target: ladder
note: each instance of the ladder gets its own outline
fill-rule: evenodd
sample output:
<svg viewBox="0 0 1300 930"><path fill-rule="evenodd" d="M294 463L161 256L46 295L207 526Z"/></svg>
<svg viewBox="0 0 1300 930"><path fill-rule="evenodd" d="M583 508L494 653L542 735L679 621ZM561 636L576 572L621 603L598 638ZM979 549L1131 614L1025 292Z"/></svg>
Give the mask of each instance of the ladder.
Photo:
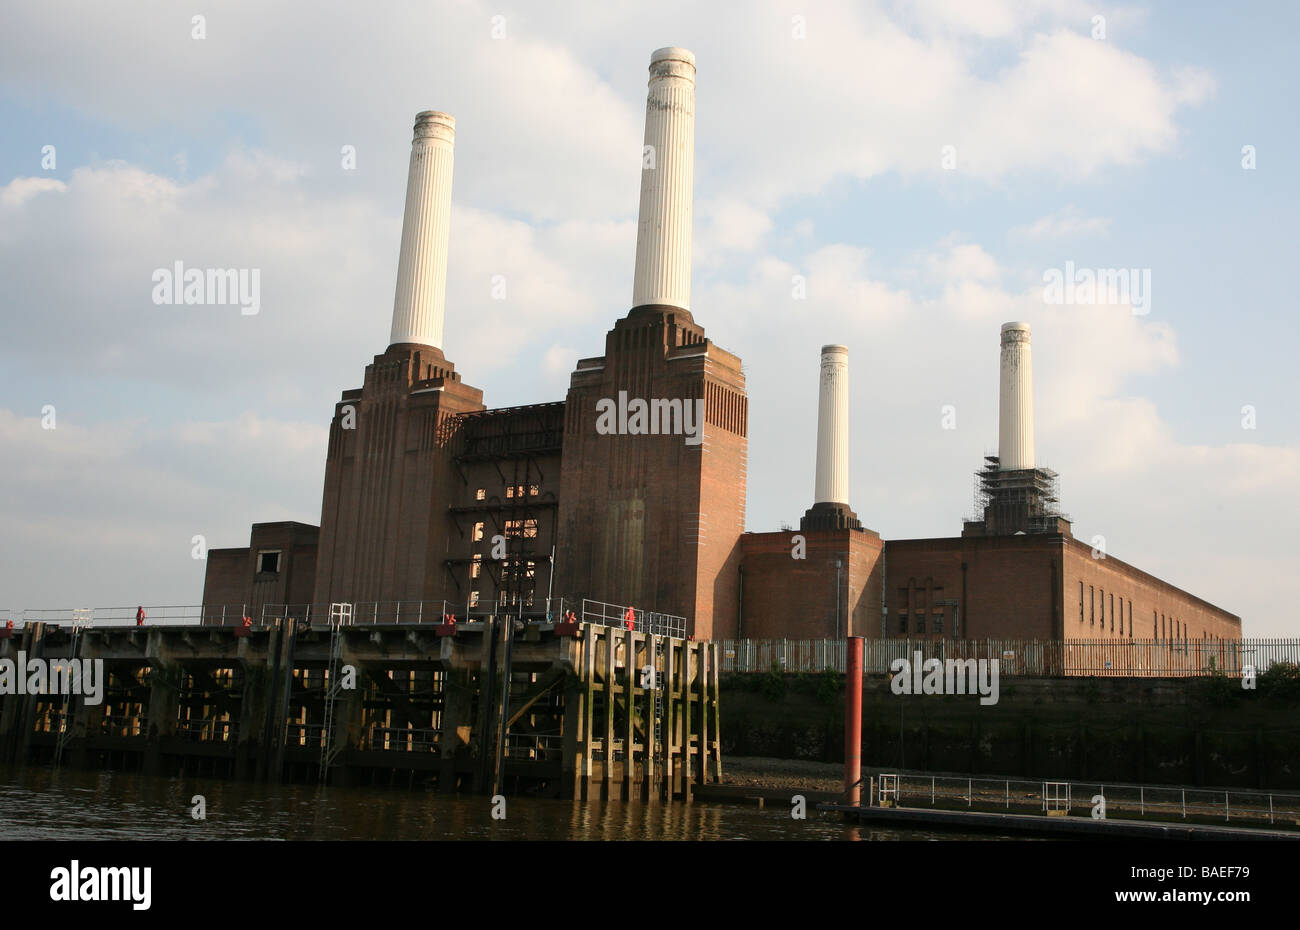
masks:
<svg viewBox="0 0 1300 930"><path fill-rule="evenodd" d="M59 726L56 736L53 761L55 766L59 766L67 743L71 737L72 728L68 710L71 699L71 687L63 694L60 713ZM78 647L82 628L89 623L89 610L74 610L69 661L78 657ZM71 677L66 679L70 686Z"/></svg>
<svg viewBox="0 0 1300 930"><path fill-rule="evenodd" d="M326 784L329 768L341 750L334 746L333 732L336 700L340 690L338 678L343 641L342 626L351 624L353 605L349 603L331 603L329 615L330 644L328 664L327 685L324 697L324 716L321 740L321 752L319 770L319 780L321 784Z"/></svg>

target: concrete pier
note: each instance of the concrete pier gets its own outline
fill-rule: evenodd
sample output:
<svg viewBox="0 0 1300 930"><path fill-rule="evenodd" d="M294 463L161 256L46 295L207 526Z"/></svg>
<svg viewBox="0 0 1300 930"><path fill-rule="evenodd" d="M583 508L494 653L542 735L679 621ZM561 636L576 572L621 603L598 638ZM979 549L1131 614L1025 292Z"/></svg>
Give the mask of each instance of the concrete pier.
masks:
<svg viewBox="0 0 1300 930"><path fill-rule="evenodd" d="M435 786L441 791L522 792L561 798L690 799L694 786L721 780L717 645L591 623L526 622L503 616L453 624L308 624L292 617L267 618L258 626L86 627L74 634L66 627L31 622L0 642L0 657L69 658L103 660L106 683L101 704L46 694L0 694L0 761L67 764L169 775L188 773L245 779Z"/></svg>

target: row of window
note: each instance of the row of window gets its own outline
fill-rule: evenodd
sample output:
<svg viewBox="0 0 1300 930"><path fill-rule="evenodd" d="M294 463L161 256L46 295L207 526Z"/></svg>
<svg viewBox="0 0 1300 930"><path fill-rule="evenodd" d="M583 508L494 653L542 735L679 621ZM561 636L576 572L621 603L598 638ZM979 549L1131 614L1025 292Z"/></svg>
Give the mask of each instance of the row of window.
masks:
<svg viewBox="0 0 1300 930"><path fill-rule="evenodd" d="M1125 599L1121 595L1117 612L1114 593L1108 594L1101 588L1099 598L1093 585L1088 585L1085 602L1085 582L1079 581L1079 621L1081 625L1085 622L1085 612L1090 626L1097 626L1106 631L1108 612L1110 626L1108 632L1115 632L1118 618L1118 635L1125 636ZM1169 618L1153 609L1152 638L1157 639L1187 639L1189 634L1187 626L1184 622L1175 618ZM1127 637L1132 638L1134 634L1133 610L1131 598L1127 602ZM1203 629L1201 638L1215 639Z"/></svg>
<svg viewBox="0 0 1300 930"><path fill-rule="evenodd" d="M945 625L945 613L936 610L929 618L929 626L927 630L927 617L923 614L917 614L911 619L907 613L900 613L898 629L900 634L927 634L925 633L943 634ZM959 635L955 618L954 618L952 634L955 637ZM913 622L915 629L908 629Z"/></svg>
<svg viewBox="0 0 1300 930"><path fill-rule="evenodd" d="M518 538L535 539L538 535L538 519L524 519L522 520L506 520L504 527L504 535L508 538ZM485 535L485 523L479 521L473 525L472 542L478 542L483 540Z"/></svg>
<svg viewBox="0 0 1300 930"><path fill-rule="evenodd" d="M539 486L535 484L529 484L525 490L525 485L514 485L505 487L505 498L510 499L539 496L540 491ZM475 492L475 501L485 501L487 498L487 488L477 488Z"/></svg>
<svg viewBox="0 0 1300 930"><path fill-rule="evenodd" d="M1103 588L1100 592L1100 598L1096 598L1096 589L1090 584L1087 588L1087 610L1089 625L1100 626L1102 630L1106 630L1108 613L1107 606L1109 602L1110 632L1116 632L1116 619L1118 619L1118 635L1125 636L1125 599L1121 595L1117 614L1114 594L1107 595ZM1085 619L1084 581L1079 581L1079 623L1083 623ZM1128 637L1133 638L1132 602L1131 598L1127 603ZM1100 617L1098 617L1098 607L1100 607Z"/></svg>

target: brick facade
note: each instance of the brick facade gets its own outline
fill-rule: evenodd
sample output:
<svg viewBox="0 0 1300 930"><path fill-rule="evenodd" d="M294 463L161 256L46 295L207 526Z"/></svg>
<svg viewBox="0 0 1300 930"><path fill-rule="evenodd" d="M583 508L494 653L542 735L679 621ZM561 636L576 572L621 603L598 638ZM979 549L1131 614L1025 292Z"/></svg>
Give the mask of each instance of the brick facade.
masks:
<svg viewBox="0 0 1300 930"><path fill-rule="evenodd" d="M687 312L673 308L643 307L632 311L607 334L605 356L581 360L572 376L566 406L559 512L557 590L686 617L696 638L722 637L735 630L739 592L740 537L744 529L747 449L747 397L739 359L709 341ZM703 442L690 445L683 434L633 434L629 431L602 434L598 428L598 402L621 398L632 400L704 401Z"/></svg>

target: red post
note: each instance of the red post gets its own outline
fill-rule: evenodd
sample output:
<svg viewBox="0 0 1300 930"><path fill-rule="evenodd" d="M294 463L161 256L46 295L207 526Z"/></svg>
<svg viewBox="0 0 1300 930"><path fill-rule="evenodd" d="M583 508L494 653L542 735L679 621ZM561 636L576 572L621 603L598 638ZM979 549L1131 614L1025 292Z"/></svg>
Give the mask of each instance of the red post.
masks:
<svg viewBox="0 0 1300 930"><path fill-rule="evenodd" d="M844 666L844 792L848 797L848 803L856 807L862 805L862 787L859 783L862 779L862 636L850 636L848 640L848 653Z"/></svg>

